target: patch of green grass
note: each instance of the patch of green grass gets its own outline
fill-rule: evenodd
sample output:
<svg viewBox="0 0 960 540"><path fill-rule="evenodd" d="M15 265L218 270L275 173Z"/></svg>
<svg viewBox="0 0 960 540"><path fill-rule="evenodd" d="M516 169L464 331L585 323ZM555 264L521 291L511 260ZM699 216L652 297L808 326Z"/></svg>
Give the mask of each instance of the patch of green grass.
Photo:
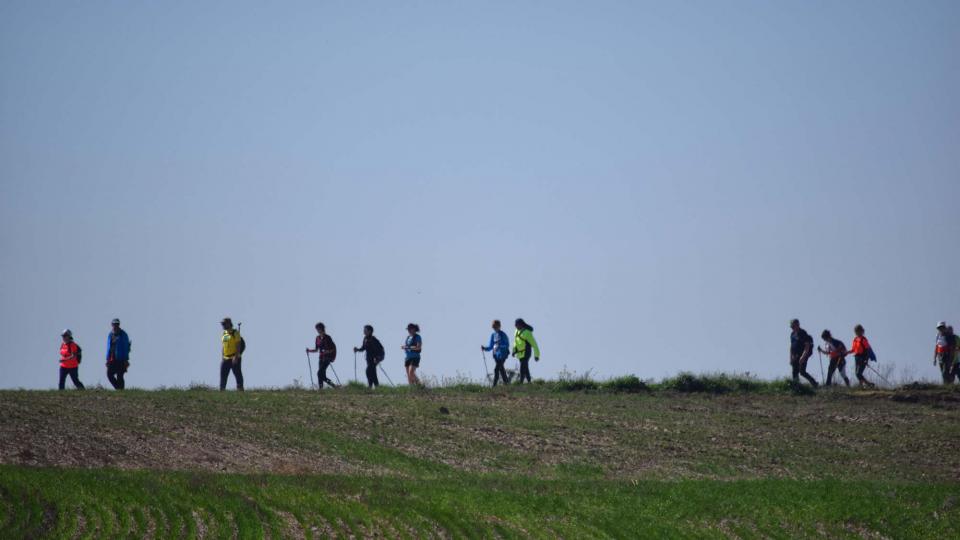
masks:
<svg viewBox="0 0 960 540"><path fill-rule="evenodd" d="M735 534L748 537L851 537L948 538L960 536L960 513L957 484L775 480L737 481L621 481L592 478L589 470L571 470L571 479L543 480L499 476L467 475L452 479L204 474L183 472L124 472L108 470L39 469L4 466L0 468L0 505L12 511L12 519L5 520L4 535L11 538L50 538L127 536L171 538L180 536L181 528L192 538L203 528L209 537L273 538L303 535L310 539L338 535L372 536L539 537L720 537ZM81 531L77 513L85 516Z"/></svg>

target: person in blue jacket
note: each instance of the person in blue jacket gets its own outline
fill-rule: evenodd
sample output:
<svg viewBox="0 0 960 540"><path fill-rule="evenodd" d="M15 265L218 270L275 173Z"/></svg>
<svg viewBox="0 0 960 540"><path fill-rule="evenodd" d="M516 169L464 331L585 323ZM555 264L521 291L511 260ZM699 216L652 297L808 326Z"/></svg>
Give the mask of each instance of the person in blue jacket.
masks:
<svg viewBox="0 0 960 540"><path fill-rule="evenodd" d="M130 361L131 342L126 332L121 328L119 319L114 318L111 323L112 329L107 338L106 357L107 377L112 386L118 390L123 390L125 386L124 376L129 367Z"/></svg>
<svg viewBox="0 0 960 540"><path fill-rule="evenodd" d="M497 386L499 380L503 380L503 384L509 384L510 380L505 369L504 364L510 354L510 346L509 339L506 333L501 330L501 322L495 319L492 324L493 332L490 337L489 343L486 347L480 346L483 351L492 352L495 365L493 387Z"/></svg>
<svg viewBox="0 0 960 540"><path fill-rule="evenodd" d="M405 361L404 363L409 385L414 386L422 386L421 382L417 376L416 371L420 366L422 347L422 339L419 334L420 328L416 323L410 323L407 327L408 335L402 348L405 352Z"/></svg>

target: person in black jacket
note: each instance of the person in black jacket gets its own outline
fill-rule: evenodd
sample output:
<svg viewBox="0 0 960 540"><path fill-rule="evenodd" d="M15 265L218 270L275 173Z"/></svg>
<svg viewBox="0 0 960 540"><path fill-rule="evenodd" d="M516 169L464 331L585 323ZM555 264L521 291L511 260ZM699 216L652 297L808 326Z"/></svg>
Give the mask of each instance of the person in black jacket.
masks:
<svg viewBox="0 0 960 540"><path fill-rule="evenodd" d="M318 363L318 370L317 374L318 378L319 388L322 388L325 382L335 389L338 385L328 378L326 372L331 363L335 361L337 352L336 346L333 340L325 331L325 326L322 322L318 322L315 326L317 333L314 349L306 349L308 353L318 353L319 358Z"/></svg>
<svg viewBox="0 0 960 540"><path fill-rule="evenodd" d="M793 319L790 324L791 330L790 364L792 369L792 378L795 383L799 383L799 376L806 378L814 388L819 386L817 382L806 370L808 361L812 354L814 344L813 339L805 330L801 328L799 320Z"/></svg>
<svg viewBox="0 0 960 540"><path fill-rule="evenodd" d="M377 372L377 366L385 357L385 352L384 348L377 338L373 335L374 329L371 325L365 325L363 330L364 336L362 346L358 348L354 347L354 352L365 352L367 365L365 374L367 378L368 388L373 388L379 386L379 382Z"/></svg>

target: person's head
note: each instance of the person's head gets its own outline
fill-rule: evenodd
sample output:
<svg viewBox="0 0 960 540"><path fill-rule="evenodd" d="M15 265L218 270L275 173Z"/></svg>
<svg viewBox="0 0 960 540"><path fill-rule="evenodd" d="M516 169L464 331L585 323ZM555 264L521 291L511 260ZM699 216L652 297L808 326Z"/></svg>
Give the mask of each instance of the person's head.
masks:
<svg viewBox="0 0 960 540"><path fill-rule="evenodd" d="M864 328L862 325L858 324L854 327L854 332L856 336L863 336L865 332Z"/></svg>
<svg viewBox="0 0 960 540"><path fill-rule="evenodd" d="M222 319L221 323L222 327L225 331L230 330L232 330L233 326L233 324L231 318L227 317L223 319Z"/></svg>
<svg viewBox="0 0 960 540"><path fill-rule="evenodd" d="M800 323L798 319L792 319L790 322L790 328L794 331L796 331L800 329Z"/></svg>
<svg viewBox="0 0 960 540"><path fill-rule="evenodd" d="M493 320L492 324L492 328L498 332L501 328L501 321L499 320Z"/></svg>
<svg viewBox="0 0 960 540"><path fill-rule="evenodd" d="M373 326L368 324L363 327L363 331L364 335L368 337L373 335L374 331L374 330Z"/></svg>
<svg viewBox="0 0 960 540"><path fill-rule="evenodd" d="M945 335L946 335L947 327L947 323L943 321L942 321L938 323L937 327L938 333Z"/></svg>
<svg viewBox="0 0 960 540"><path fill-rule="evenodd" d="M822 332L821 337L823 340L828 341L832 339L832 336L830 331L826 329Z"/></svg>
<svg viewBox="0 0 960 540"><path fill-rule="evenodd" d="M112 331L117 334L120 330L120 320L116 318L112 320L111 325Z"/></svg>
<svg viewBox="0 0 960 540"><path fill-rule="evenodd" d="M68 342L72 341L72 333L70 329L66 329L62 332L61 336L64 343L68 343Z"/></svg>
<svg viewBox="0 0 960 540"><path fill-rule="evenodd" d="M318 321L315 325L315 330L316 328L317 333L321 335L325 333L325 327L324 323Z"/></svg>
<svg viewBox="0 0 960 540"><path fill-rule="evenodd" d="M410 335L414 335L418 333L420 329L418 325L414 323L410 323L407 327L408 332Z"/></svg>
<svg viewBox="0 0 960 540"><path fill-rule="evenodd" d="M519 318L515 320L515 328L519 330L522 330L528 328L528 327L527 323L521 318Z"/></svg>

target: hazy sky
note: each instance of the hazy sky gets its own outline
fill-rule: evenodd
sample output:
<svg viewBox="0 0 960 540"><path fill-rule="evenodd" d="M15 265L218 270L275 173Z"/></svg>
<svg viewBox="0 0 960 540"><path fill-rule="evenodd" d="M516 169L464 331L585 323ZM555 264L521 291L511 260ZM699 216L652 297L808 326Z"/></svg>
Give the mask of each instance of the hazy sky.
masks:
<svg viewBox="0 0 960 540"><path fill-rule="evenodd" d="M372 323L388 350L387 367L395 382L402 378L401 343L410 320L423 327L425 376L483 375L479 345L488 338L490 319L525 317L542 345L542 361L532 367L534 377L555 376L561 370L657 378L680 371L749 371L769 378L787 374L788 320L796 315L812 334L828 327L849 344L853 324L864 323L880 358L930 377L935 322L960 316L960 1L765 1L687 2L0 2L0 387L55 387L60 332L69 326L85 350L81 380L106 383L102 360L110 319L119 316L135 344L128 385L148 387L218 382L220 317L242 321L248 347L244 368L248 386L280 386L307 377L303 348L312 344L314 322L323 320L342 351L336 366L341 378L352 375L352 346L360 343L362 324Z"/></svg>

